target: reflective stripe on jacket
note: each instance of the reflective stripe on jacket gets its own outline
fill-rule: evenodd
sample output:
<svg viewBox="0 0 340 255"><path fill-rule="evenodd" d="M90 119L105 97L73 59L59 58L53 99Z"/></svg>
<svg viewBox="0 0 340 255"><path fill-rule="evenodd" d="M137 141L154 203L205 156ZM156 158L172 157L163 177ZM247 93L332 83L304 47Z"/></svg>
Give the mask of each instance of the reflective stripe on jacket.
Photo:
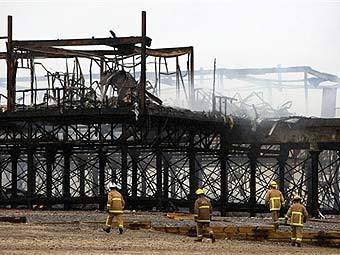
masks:
<svg viewBox="0 0 340 255"><path fill-rule="evenodd" d="M197 218L196 220L197 222L208 223L210 222L210 217L212 210L212 208L211 203L209 199L203 196L196 199L198 200L195 201L195 205L194 209L196 216L197 214Z"/></svg>
<svg viewBox="0 0 340 255"><path fill-rule="evenodd" d="M121 194L116 190L113 190L109 192L108 195L107 207L110 213L123 213L124 205L125 207L125 202Z"/></svg>
<svg viewBox="0 0 340 255"><path fill-rule="evenodd" d="M269 204L270 211L278 211L281 209L281 205L284 203L284 199L282 194L281 191L280 191L276 189L271 189L267 192L265 200L266 205L267 204Z"/></svg>
<svg viewBox="0 0 340 255"><path fill-rule="evenodd" d="M303 222L307 220L308 216L308 213L306 209L302 204L298 203L293 203L289 209L287 213L287 216L290 217L290 225L292 226L296 226L303 227Z"/></svg>

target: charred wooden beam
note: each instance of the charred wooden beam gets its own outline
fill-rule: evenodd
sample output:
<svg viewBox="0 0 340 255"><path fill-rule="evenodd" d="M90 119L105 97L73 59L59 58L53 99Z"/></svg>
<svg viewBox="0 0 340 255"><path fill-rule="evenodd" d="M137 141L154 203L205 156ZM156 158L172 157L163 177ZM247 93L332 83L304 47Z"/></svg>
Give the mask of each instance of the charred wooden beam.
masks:
<svg viewBox="0 0 340 255"><path fill-rule="evenodd" d="M62 46L76 46L99 45L103 45L115 47L122 45L137 44L142 43L143 39L142 37L118 37L114 38L99 38L77 39L68 39L46 40L13 40L13 46L19 48L30 47L41 47ZM151 45L151 38L146 37L146 45L149 46Z"/></svg>

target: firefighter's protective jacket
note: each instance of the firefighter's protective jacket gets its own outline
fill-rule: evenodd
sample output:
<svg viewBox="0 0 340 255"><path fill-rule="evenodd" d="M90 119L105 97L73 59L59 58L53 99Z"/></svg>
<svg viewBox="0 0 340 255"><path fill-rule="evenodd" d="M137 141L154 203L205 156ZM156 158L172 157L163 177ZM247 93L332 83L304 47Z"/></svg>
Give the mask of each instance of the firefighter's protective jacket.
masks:
<svg viewBox="0 0 340 255"><path fill-rule="evenodd" d="M110 214L111 213L123 213L124 205L125 207L125 202L121 194L121 193L116 190L112 190L108 193L107 208Z"/></svg>
<svg viewBox="0 0 340 255"><path fill-rule="evenodd" d="M195 200L194 213L197 215L196 220L198 222L206 222L206 223L210 222L210 216L212 212L212 208L211 203L209 199L203 196L200 197Z"/></svg>
<svg viewBox="0 0 340 255"><path fill-rule="evenodd" d="M281 209L281 205L284 203L284 199L282 194L280 190L274 189L270 189L267 193L265 199L265 203L268 204L269 204L270 211L278 211Z"/></svg>
<svg viewBox="0 0 340 255"><path fill-rule="evenodd" d="M306 222L306 221L308 217L308 213L306 209L302 204L298 203L293 203L290 207L287 213L287 216L290 217L290 225L292 226L296 226L303 227L303 223Z"/></svg>

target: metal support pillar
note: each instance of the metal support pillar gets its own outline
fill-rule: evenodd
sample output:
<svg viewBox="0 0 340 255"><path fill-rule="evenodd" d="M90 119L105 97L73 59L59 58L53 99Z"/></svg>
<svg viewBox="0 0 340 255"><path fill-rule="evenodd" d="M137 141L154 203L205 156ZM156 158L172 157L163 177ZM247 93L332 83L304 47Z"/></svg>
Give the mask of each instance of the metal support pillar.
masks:
<svg viewBox="0 0 340 255"><path fill-rule="evenodd" d="M15 106L15 91L16 71L17 67L16 64L17 62L14 56L13 51L13 45L12 36L13 38L12 29L12 16L8 16L8 33L7 40L8 38L7 45L7 110L9 111L13 111Z"/></svg>
<svg viewBox="0 0 340 255"><path fill-rule="evenodd" d="M12 184L11 189L11 208L16 208L17 204L17 192L18 178L17 180L18 175L17 170L18 160L20 153L19 149L17 147L13 147L10 151L11 163L11 180Z"/></svg>
<svg viewBox="0 0 340 255"><path fill-rule="evenodd" d="M127 183L128 169L127 159L128 155L127 147L126 146L122 146L121 151L121 168L122 186L122 195L126 197L127 197L128 193L128 187Z"/></svg>
<svg viewBox="0 0 340 255"><path fill-rule="evenodd" d="M220 199L220 203L221 209L220 207L221 216L226 216L227 207L228 199L228 186L227 165L227 154L228 154L226 138L227 135L224 129L220 134L220 185L220 189L221 194Z"/></svg>
<svg viewBox="0 0 340 255"><path fill-rule="evenodd" d="M278 160L279 170L278 177L279 189L282 193L284 197L287 197L285 186L285 171L286 163L288 156L289 151L287 145L280 145L280 153L277 159Z"/></svg>
<svg viewBox="0 0 340 255"><path fill-rule="evenodd" d="M142 11L142 36L141 55L141 66L140 85L140 105L143 112L145 109L145 102L146 82L146 12L144 11Z"/></svg>
<svg viewBox="0 0 340 255"><path fill-rule="evenodd" d="M318 177L318 173L319 157L320 151L310 151L311 157L311 173L310 177L309 184L310 189L308 193L307 206L312 216L316 216L318 215L319 203L319 195L318 190L319 186Z"/></svg>
<svg viewBox="0 0 340 255"><path fill-rule="evenodd" d="M191 47L190 60L190 86L189 101L189 105L191 109L195 104L194 91L194 51L193 47Z"/></svg>
<svg viewBox="0 0 340 255"><path fill-rule="evenodd" d="M132 197L137 197L138 195L138 165L139 153L136 151L130 151L130 154L132 162Z"/></svg>
<svg viewBox="0 0 340 255"><path fill-rule="evenodd" d="M171 159L171 155L168 153L163 153L164 160L163 175L163 198L166 204L168 202L169 196L169 172L170 166L169 162Z"/></svg>
<svg viewBox="0 0 340 255"><path fill-rule="evenodd" d="M71 196L70 191L70 160L72 151L72 147L70 146L65 146L64 151L63 149L64 158L64 162L63 181L63 191L64 209L66 210L70 209L70 200Z"/></svg>
<svg viewBox="0 0 340 255"><path fill-rule="evenodd" d="M52 198L52 173L53 165L55 158L55 152L52 147L47 147L46 150L46 196L48 200L48 202L47 204L50 209L50 205L51 207L50 201Z"/></svg>
<svg viewBox="0 0 340 255"><path fill-rule="evenodd" d="M80 155L79 158L79 163L78 161L79 166L78 171L79 169L79 196L82 198L86 197L85 196L85 176L86 164L87 156L85 155Z"/></svg>
<svg viewBox="0 0 340 255"><path fill-rule="evenodd" d="M250 212L250 216L253 217L255 216L256 198L256 169L257 163L258 149L259 149L257 145L253 144L252 144L249 152L248 155L250 167L250 182L249 180L250 192L249 204Z"/></svg>
<svg viewBox="0 0 340 255"><path fill-rule="evenodd" d="M105 206L106 193L105 190L105 174L106 156L106 150L105 150L102 148L100 148L99 151L99 210L104 210Z"/></svg>
<svg viewBox="0 0 340 255"><path fill-rule="evenodd" d="M163 205L162 206L163 201L162 182L162 151L158 148L156 151L156 190L157 208L159 210L161 210Z"/></svg>
<svg viewBox="0 0 340 255"><path fill-rule="evenodd" d="M288 156L289 150L287 145L281 144L280 147L280 153L277 159L278 161L279 170L278 177L279 189L283 195L284 198L287 198L287 196L285 184L285 173L286 163ZM284 209L283 209L281 210L280 211L280 217L284 217ZM289 200L284 199L287 201Z"/></svg>
<svg viewBox="0 0 340 255"><path fill-rule="evenodd" d="M198 184L196 176L196 152L194 146L194 132L192 131L190 131L190 138L189 136L190 142L188 154L189 160L189 200L190 206L189 204L190 212L193 212L194 207L195 195L195 191L197 190L198 186Z"/></svg>
<svg viewBox="0 0 340 255"><path fill-rule="evenodd" d="M36 170L34 164L34 148L31 146L29 146L27 150L27 165L28 169L27 176L27 205L29 209L32 209L34 200L36 184Z"/></svg>

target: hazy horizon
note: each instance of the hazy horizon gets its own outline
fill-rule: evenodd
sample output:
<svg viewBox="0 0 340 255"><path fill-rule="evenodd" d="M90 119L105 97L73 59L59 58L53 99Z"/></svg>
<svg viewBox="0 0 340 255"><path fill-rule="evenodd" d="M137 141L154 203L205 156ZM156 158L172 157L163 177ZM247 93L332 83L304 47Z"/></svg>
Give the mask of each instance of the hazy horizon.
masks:
<svg viewBox="0 0 340 255"><path fill-rule="evenodd" d="M74 0L70 1L38 1L6 1L0 0L0 36L5 36L7 32L7 15L13 15L13 39L44 39L106 37L110 36L109 30L114 30L117 36L126 36L141 35L141 11L145 10L147 14L147 35L153 39L151 48L159 48L189 46L194 46L195 62L195 68L213 69L213 59L217 58L217 67L224 68L244 68L285 66L310 66L319 71L330 73L340 76L340 0L302 0L298 1L288 0L268 1L264 0L218 1L135 1L131 0L114 3L113 1L101 0L95 2ZM4 61L0 65L0 77L6 77ZM1 40L0 51L5 51L5 41Z"/></svg>

